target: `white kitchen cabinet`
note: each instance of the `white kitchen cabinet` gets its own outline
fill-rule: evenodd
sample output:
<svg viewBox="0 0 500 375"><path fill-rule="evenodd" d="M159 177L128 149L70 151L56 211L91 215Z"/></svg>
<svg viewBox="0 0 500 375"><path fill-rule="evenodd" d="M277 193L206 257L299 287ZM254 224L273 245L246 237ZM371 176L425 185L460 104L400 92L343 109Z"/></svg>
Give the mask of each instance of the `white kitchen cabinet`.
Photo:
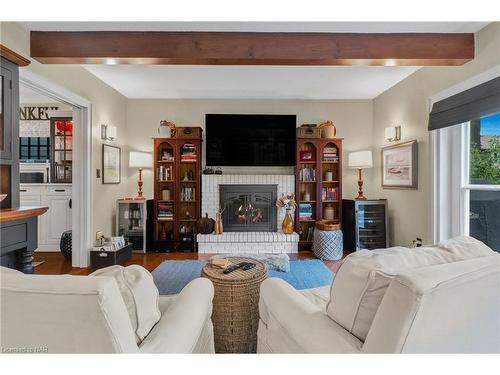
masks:
<svg viewBox="0 0 500 375"><path fill-rule="evenodd" d="M71 230L72 208L71 210L72 196L71 185L65 184L21 184L20 189L20 201L22 206L46 206L50 209L40 217L38 232L38 250L47 251L59 251L59 244L62 233L67 230Z"/></svg>

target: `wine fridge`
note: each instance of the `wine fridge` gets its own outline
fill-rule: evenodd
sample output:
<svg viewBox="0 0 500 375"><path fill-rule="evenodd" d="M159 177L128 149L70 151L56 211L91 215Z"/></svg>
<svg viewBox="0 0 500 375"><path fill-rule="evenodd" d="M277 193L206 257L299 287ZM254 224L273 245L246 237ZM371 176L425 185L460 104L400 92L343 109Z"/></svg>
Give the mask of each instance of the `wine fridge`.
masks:
<svg viewBox="0 0 500 375"><path fill-rule="evenodd" d="M389 247L388 224L387 199L379 199L377 200L342 200L342 228L344 240L344 249L349 252L365 249L376 249Z"/></svg>

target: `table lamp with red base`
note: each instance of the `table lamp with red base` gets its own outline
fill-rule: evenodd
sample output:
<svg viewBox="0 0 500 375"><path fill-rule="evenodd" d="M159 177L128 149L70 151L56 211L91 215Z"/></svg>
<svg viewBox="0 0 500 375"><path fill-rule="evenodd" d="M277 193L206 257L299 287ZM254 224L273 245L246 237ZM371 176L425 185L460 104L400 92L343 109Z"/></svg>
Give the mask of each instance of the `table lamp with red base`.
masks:
<svg viewBox="0 0 500 375"><path fill-rule="evenodd" d="M348 167L352 169L358 169L358 194L355 200L366 200L367 198L363 195L363 190L362 169L373 168L372 151L368 150L358 151L349 153L348 158Z"/></svg>
<svg viewBox="0 0 500 375"><path fill-rule="evenodd" d="M142 188L143 184L142 175L143 168L152 168L152 153L140 152L133 151L129 153L129 168L139 168L138 190L137 194L133 199L140 200L146 199L143 195Z"/></svg>

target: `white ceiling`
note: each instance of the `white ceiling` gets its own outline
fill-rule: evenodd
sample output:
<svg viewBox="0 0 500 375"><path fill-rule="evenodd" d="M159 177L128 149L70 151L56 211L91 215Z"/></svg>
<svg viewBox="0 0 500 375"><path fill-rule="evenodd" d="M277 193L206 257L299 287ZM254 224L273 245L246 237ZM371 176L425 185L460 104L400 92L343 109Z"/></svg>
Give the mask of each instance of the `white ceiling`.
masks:
<svg viewBox="0 0 500 375"><path fill-rule="evenodd" d="M313 66L230 66L134 65L84 65L86 69L128 98L161 98L252 99L372 99L420 68L418 67L379 67Z"/></svg>
<svg viewBox="0 0 500 375"><path fill-rule="evenodd" d="M202 66L164 65L84 65L83 67L128 98L158 98L255 99L372 99L418 70L420 67L331 66ZM202 31L319 32L453 32L475 32L487 25L487 22L399 22L395 23L373 22L26 22L20 24L29 30L50 31Z"/></svg>
<svg viewBox="0 0 500 375"><path fill-rule="evenodd" d="M44 31L228 31L251 32L344 32L367 33L376 32L383 33L406 32L434 32L443 33L466 32L475 32L486 26L489 22L21 22L22 26L29 30Z"/></svg>

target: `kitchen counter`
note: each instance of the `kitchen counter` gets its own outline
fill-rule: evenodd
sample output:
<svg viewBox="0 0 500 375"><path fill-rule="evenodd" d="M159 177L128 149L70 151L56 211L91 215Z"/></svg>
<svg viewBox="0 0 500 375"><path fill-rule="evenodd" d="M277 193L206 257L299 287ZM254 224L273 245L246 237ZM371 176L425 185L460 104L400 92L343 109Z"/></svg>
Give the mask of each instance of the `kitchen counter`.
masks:
<svg viewBox="0 0 500 375"><path fill-rule="evenodd" d="M38 245L37 235L38 217L47 211L49 207L37 206L22 206L17 208L4 209L0 209L0 232L1 236L0 249L0 255L1 265L10 268L16 269L29 274L33 273L33 253Z"/></svg>
<svg viewBox="0 0 500 375"><path fill-rule="evenodd" d="M48 210L48 207L26 206L16 208L12 208L0 209L0 222L4 222L23 219L40 216Z"/></svg>

